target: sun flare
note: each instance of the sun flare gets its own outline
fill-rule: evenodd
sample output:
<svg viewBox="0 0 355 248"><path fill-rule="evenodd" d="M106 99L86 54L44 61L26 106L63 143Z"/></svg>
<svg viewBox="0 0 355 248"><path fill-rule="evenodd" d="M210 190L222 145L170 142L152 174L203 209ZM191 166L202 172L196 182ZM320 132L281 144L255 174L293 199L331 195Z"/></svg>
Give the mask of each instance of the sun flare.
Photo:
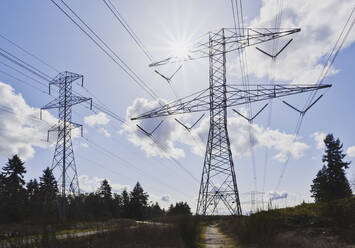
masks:
<svg viewBox="0 0 355 248"><path fill-rule="evenodd" d="M172 43L170 48L173 56L182 59L187 58L190 52L189 44L187 42L183 41L176 41Z"/></svg>

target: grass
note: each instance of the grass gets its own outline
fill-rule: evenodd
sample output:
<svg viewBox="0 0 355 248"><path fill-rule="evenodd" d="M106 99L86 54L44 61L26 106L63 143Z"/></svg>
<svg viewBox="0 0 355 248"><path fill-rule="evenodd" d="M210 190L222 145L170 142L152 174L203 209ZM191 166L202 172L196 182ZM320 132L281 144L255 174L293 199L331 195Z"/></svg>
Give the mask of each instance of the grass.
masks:
<svg viewBox="0 0 355 248"><path fill-rule="evenodd" d="M184 245L184 247L189 248L201 247L200 246L201 237L202 229L202 221L201 217L197 216L194 216L182 215L180 216L168 216L152 220L153 222L157 222L164 223L174 226L179 234L179 235L183 241Z"/></svg>
<svg viewBox="0 0 355 248"><path fill-rule="evenodd" d="M11 238L8 236L0 242L0 247L21 247L25 248L44 247L75 247L79 248L83 247L148 247L169 247L173 248L178 247L190 248L199 247L199 239L201 235L201 226L199 217L189 216L175 216L154 220L155 223L150 222L137 224L134 220L112 220L104 222L94 222L74 223L64 226L49 226L46 228L37 227L31 232L29 228L24 228L20 231L11 234ZM98 232L82 237L76 237L80 233L91 232L93 231ZM13 226L13 230L20 230L20 226Z"/></svg>
<svg viewBox="0 0 355 248"><path fill-rule="evenodd" d="M355 197L343 199L327 203L320 203L302 204L296 207L265 211L261 211L250 216L237 217L226 219L221 219L220 224L221 230L232 237L240 243L244 245L251 245L257 247L332 247L333 243L337 247L341 247L346 244L355 244Z"/></svg>
<svg viewBox="0 0 355 248"><path fill-rule="evenodd" d="M185 247L175 228L174 227L143 224L142 225L134 226L134 228L121 228L113 231L103 232L93 235L77 238L74 237L61 240L57 240L52 236L47 239L37 239L26 243L26 240L20 240L8 242L8 247L34 248L45 247L77 248L98 247L103 248L124 247L144 247L148 248L152 247L170 247L175 248Z"/></svg>

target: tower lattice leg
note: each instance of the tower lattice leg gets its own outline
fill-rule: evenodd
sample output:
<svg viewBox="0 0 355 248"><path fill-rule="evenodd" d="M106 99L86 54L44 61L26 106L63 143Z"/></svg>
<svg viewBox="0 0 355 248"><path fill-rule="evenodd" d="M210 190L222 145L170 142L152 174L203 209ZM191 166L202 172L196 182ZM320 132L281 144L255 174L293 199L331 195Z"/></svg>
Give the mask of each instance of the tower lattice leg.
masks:
<svg viewBox="0 0 355 248"><path fill-rule="evenodd" d="M210 105L210 126L202 174L197 209L197 214L204 215L208 215L225 214L227 210L231 215L242 215L236 179L229 138L227 127L226 84L226 60L225 47L224 28L218 33L210 36L209 49L209 57ZM216 36L220 36L221 39L217 39ZM225 207L220 207L221 204Z"/></svg>

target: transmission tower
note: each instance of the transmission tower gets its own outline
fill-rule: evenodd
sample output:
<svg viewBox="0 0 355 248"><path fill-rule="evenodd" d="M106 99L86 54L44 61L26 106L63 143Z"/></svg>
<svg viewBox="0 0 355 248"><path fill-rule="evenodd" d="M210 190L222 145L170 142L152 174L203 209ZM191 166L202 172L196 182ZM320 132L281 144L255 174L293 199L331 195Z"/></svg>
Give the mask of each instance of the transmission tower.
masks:
<svg viewBox="0 0 355 248"><path fill-rule="evenodd" d="M244 86L227 84L226 75L226 53L292 34L300 31L300 29L269 29L263 28L231 29L223 28L215 32L210 32L208 42L200 42L193 46L186 57L172 57L150 64L150 66L159 66L171 63L209 57L209 88L200 91L191 95L152 110L135 117L131 120L135 120L205 111L210 111L210 127L208 137L199 193L196 213L202 215L213 215L217 213L218 206L222 203L229 213L236 216L242 214L235 172L227 126L227 108L234 106L290 95L307 92L329 87L332 85L283 85L279 84L269 85L249 85L246 90Z"/></svg>
<svg viewBox="0 0 355 248"><path fill-rule="evenodd" d="M71 136L71 131L76 128L81 128L81 135L82 133L82 124L72 123L72 106L83 102L90 101L90 109L92 106L92 100L93 99L74 95L72 89L74 81L81 79L81 86L83 86L83 76L72 72L65 71L65 72L60 73L53 79L49 82L49 93L50 95L52 85L57 86L59 90L59 96L44 106L41 110L59 108L59 113L58 124L55 125L48 130L48 135L47 139L49 139L49 132L58 132L57 141L51 168L52 172L56 175L58 182L61 182L60 191L62 203L62 215L65 216L65 203L67 194L71 194L76 195L80 193L79 183L78 178Z"/></svg>

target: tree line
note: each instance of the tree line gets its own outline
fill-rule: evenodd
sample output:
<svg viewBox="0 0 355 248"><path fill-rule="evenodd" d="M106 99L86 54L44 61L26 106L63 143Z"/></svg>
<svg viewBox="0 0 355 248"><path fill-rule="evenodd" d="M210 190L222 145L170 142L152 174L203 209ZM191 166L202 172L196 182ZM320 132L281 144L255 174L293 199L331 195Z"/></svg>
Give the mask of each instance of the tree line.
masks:
<svg viewBox="0 0 355 248"><path fill-rule="evenodd" d="M143 189L138 181L134 187L130 192L124 189L121 194L111 192L112 188L106 179L102 181L98 189L94 192L76 195L67 195L63 200L59 193L57 182L51 170L47 167L39 179L31 179L27 184L24 180L24 176L26 172L23 161L15 154L5 165L0 173L0 224L13 223L20 223L26 221L43 224L57 223L63 221L63 214L66 220L71 221L102 220L113 218L128 218L138 220L142 220L161 217L167 215L191 215L191 210L189 206L186 202L179 202L174 205L171 204L168 210L162 209L157 202L155 203L149 202L149 195ZM65 206L65 214L60 210L63 203Z"/></svg>

